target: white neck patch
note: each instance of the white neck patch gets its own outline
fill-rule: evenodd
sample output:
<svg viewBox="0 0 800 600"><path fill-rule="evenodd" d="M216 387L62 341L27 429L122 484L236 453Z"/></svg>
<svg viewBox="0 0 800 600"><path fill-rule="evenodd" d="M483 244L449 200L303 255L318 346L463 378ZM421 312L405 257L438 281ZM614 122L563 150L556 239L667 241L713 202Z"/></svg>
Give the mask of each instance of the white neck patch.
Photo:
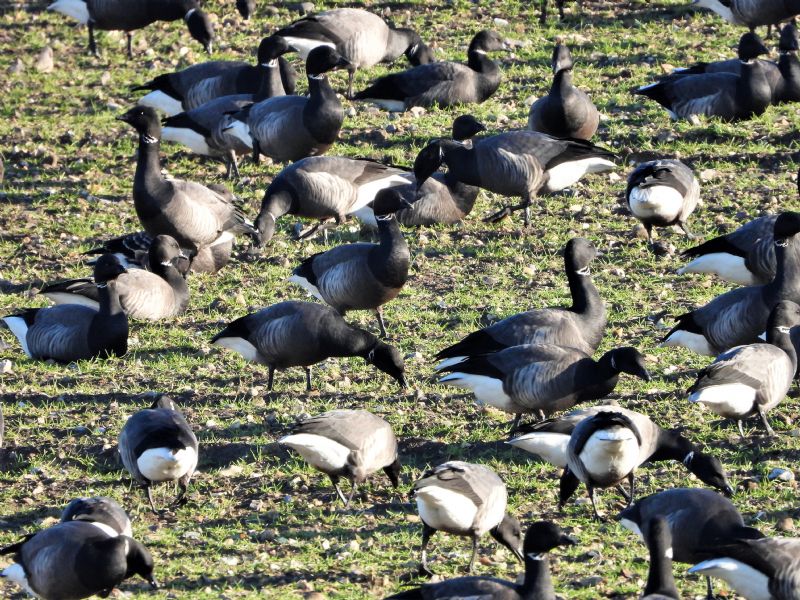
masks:
<svg viewBox="0 0 800 600"><path fill-rule="evenodd" d="M142 141L146 144L153 144L159 142L159 139L155 137L148 134L143 134L141 137Z"/></svg>
<svg viewBox="0 0 800 600"><path fill-rule="evenodd" d="M591 267L587 266L586 267L576 270L576 274L583 276L587 276L590 275L590 268Z"/></svg>
<svg viewBox="0 0 800 600"><path fill-rule="evenodd" d="M274 68L278 66L278 59L270 59L269 61L265 63L261 63L261 66L270 68Z"/></svg>
<svg viewBox="0 0 800 600"><path fill-rule="evenodd" d="M192 8L185 14L184 19L186 21L188 21L192 14L196 12L197 9L196 8Z"/></svg>
<svg viewBox="0 0 800 600"><path fill-rule="evenodd" d="M308 77L309 79L320 80L325 79L325 75L324 74L314 75L309 74Z"/></svg>
<svg viewBox="0 0 800 600"><path fill-rule="evenodd" d="M691 463L694 457L695 452L691 451L684 457L683 461L682 461L684 465L688 467Z"/></svg>
<svg viewBox="0 0 800 600"><path fill-rule="evenodd" d="M483 50L477 49L472 51L476 53L476 54L485 55L487 54L487 52Z"/></svg>
<svg viewBox="0 0 800 600"><path fill-rule="evenodd" d="M95 284L97 289L103 289L107 288L108 284L107 282L103 282L101 283L97 283Z"/></svg>

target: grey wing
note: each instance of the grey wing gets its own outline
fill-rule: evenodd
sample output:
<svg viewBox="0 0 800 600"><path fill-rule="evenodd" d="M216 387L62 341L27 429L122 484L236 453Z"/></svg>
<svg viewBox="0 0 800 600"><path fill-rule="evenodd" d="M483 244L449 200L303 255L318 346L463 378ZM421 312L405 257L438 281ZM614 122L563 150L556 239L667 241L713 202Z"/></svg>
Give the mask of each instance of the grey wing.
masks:
<svg viewBox="0 0 800 600"><path fill-rule="evenodd" d="M773 233L770 233L755 241L750 249L745 256L745 265L748 270L752 272L758 282L763 285L773 280L776 274L777 266Z"/></svg>
<svg viewBox="0 0 800 600"><path fill-rule="evenodd" d="M262 153L272 157L280 157L293 154L292 148L286 146L293 147L298 144L305 144L307 136L304 128L297 126L303 122L303 111L308 101L306 97L292 96L283 96L269 99L261 103L254 105L249 114L248 123L252 136L258 140Z"/></svg>
<svg viewBox="0 0 800 600"><path fill-rule="evenodd" d="M191 110L199 107L212 100L236 92L231 87L229 83L231 76L236 74L232 71L228 72L204 79L191 86L184 96L183 105L186 110Z"/></svg>
<svg viewBox="0 0 800 600"><path fill-rule="evenodd" d="M719 296L703 307L692 313L695 321L702 329L705 336L715 348L721 351L740 345L759 342L758 336L764 332L770 309L763 304L760 286L735 289Z"/></svg>
<svg viewBox="0 0 800 600"><path fill-rule="evenodd" d="M117 279L117 288L123 309L130 317L142 319L156 320L177 315L185 308L177 299L172 288L165 280L151 272L139 269L130 271Z"/></svg>
<svg viewBox="0 0 800 600"><path fill-rule="evenodd" d="M185 98L191 87L200 82L209 78L215 77L229 70L235 70L247 66L247 63L242 61L233 61L219 60L217 61L209 61L190 66L174 74L170 77L173 88Z"/></svg>
<svg viewBox="0 0 800 600"><path fill-rule="evenodd" d="M26 341L33 358L50 358L62 362L92 357L88 342L88 333L93 319L99 313L95 310L84 306L65 304L41 310L37 313L35 323L27 330Z"/></svg>
<svg viewBox="0 0 800 600"><path fill-rule="evenodd" d="M437 81L428 81L424 91L409 96L406 102L407 106L431 106L437 104L443 107L449 106L454 104L480 102L481 100L472 81L477 75L468 67L453 63L454 68L452 73L447 73L450 77Z"/></svg>
<svg viewBox="0 0 800 600"><path fill-rule="evenodd" d="M591 355L594 351L583 338L583 333L572 317L573 313L562 309L549 308L529 311L510 316L483 330L497 341L507 346L526 344L552 344L576 348Z"/></svg>
<svg viewBox="0 0 800 600"><path fill-rule="evenodd" d="M732 116L733 107L730 100L735 97L735 92L738 76L726 73L713 73L680 77L669 82L668 87L668 92L671 99L671 110L679 116L685 118L695 114L710 116L716 115L727 116Z"/></svg>
<svg viewBox="0 0 800 600"><path fill-rule="evenodd" d="M744 251L749 251L759 239L769 239L771 244L773 237L774 224L778 215L767 215L753 220L743 225L731 233L724 236L727 242Z"/></svg>
<svg viewBox="0 0 800 600"><path fill-rule="evenodd" d="M375 442L380 441L380 445L386 447L392 455L396 455L396 440L389 424L379 417L363 410L333 410L303 421L297 429L297 433L306 433L320 435L337 442L354 451L358 451L366 456L384 453L382 448L376 448ZM389 464L394 459L393 459L383 464Z"/></svg>
<svg viewBox="0 0 800 600"><path fill-rule="evenodd" d="M135 448L139 441L138 439L133 439L128 429L123 427L118 439L118 449L123 465L133 478L136 481L140 483L148 483L148 480L143 476L138 467L137 458L135 454Z"/></svg>
<svg viewBox="0 0 800 600"><path fill-rule="evenodd" d="M535 154L527 152L518 152L515 148L477 144L475 148L480 179L485 182L492 182L490 190L501 194L518 196L522 194L534 196L545 182L544 165Z"/></svg>
<svg viewBox="0 0 800 600"><path fill-rule="evenodd" d="M301 314L294 313L276 318L260 323L250 335L249 341L256 346L267 364L279 367L292 366L301 366L312 364L318 360L319 351L319 341L305 325ZM296 343L301 339L303 343Z"/></svg>
<svg viewBox="0 0 800 600"><path fill-rule="evenodd" d="M480 465L456 461L451 461L442 464L427 472L413 486L415 490L431 485L449 490L469 498L479 510L489 497L494 494L494 489L498 487L505 487L502 481L493 471Z"/></svg>
<svg viewBox="0 0 800 600"><path fill-rule="evenodd" d="M88 589L78 578L76 570L64 566L74 564L84 542L88 539L108 536L94 526L84 522L68 522L55 525L41 531L24 543L20 553L29 584L42 598L86 598L92 590ZM52 577L55 572L59 577Z"/></svg>
<svg viewBox="0 0 800 600"><path fill-rule="evenodd" d="M514 367L505 380L504 389L513 396L515 403L525 406L533 410L540 409L547 412L569 407L574 402L575 394L579 391L576 387L576 376L582 361L592 361L586 355L576 349L564 348L552 345L538 345L531 348L540 348L549 350L531 358L526 364ZM490 362L501 361L507 349L489 357Z"/></svg>
<svg viewBox="0 0 800 600"><path fill-rule="evenodd" d="M466 70L472 71L466 66L458 63L448 62L437 62L417 66L389 76L406 98L415 98L421 96L436 86L444 82L453 82Z"/></svg>
<svg viewBox="0 0 800 600"><path fill-rule="evenodd" d="M679 161L669 159L661 162L667 164L673 176L685 190L684 195L683 207L679 217L681 221L685 221L688 216L695 210L700 200L700 185L692 170L686 165Z"/></svg>
<svg viewBox="0 0 800 600"><path fill-rule="evenodd" d="M119 30L130 31L141 28L155 21L147 10L138 10L135 3L124 0L86 0L92 24L98 29L105 30Z"/></svg>
<svg viewBox="0 0 800 600"><path fill-rule="evenodd" d="M365 299L370 296L375 282L368 265L368 248L365 252L352 254L336 264L330 265L322 272L317 275L317 288L325 301L339 311L362 308ZM314 265L315 272L318 269Z"/></svg>
<svg viewBox="0 0 800 600"><path fill-rule="evenodd" d="M342 9L334 11L327 11L319 14L315 17L317 21L336 34L338 38L337 48L340 53L353 63L360 67L367 67L375 65L383 59L385 53L389 30L385 22L378 16L366 11L357 9Z"/></svg>
<svg viewBox="0 0 800 600"><path fill-rule="evenodd" d="M173 202L178 218L179 228L184 236L196 240L199 245L206 245L216 240L222 232L229 231L235 233L245 232L248 228L240 211L218 191L209 188L198 183L178 180L167 180L173 186Z"/></svg>

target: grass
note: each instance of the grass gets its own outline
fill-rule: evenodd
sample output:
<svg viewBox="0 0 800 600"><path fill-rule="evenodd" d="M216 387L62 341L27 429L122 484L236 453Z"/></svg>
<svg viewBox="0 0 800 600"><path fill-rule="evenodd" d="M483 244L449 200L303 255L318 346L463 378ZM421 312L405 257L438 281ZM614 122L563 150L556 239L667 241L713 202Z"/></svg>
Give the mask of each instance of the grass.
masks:
<svg viewBox="0 0 800 600"><path fill-rule="evenodd" d="M332 360L314 370L315 391L305 394L302 368L278 373L275 393L266 393L266 371L208 343L229 319L285 299L303 299L303 291L284 283L293 264L324 248L319 240L301 244L290 241L291 217L280 220L277 236L261 258L249 259L240 245L237 259L218 275L192 277L190 310L171 324L134 323L127 357L62 366L26 360L11 333L0 329L0 361L9 360L11 371L0 374L0 397L7 422L0 500L0 544L50 524L69 498L101 493L117 498L133 515L135 536L153 550L163 590L151 594L140 579L123 584L126 596L165 598L301 597L314 589L331 598L368 598L402 589L416 567L421 529L408 493L410 483L427 467L454 458L489 464L508 482L511 512L524 521L555 519L580 540L578 547L554 551L551 570L562 598L637 597L647 574L646 548L615 523L596 524L582 501L556 513L557 471L503 445L508 415L476 408L471 398L433 383L432 354L490 320L529 308L569 303L560 250L575 234L589 238L602 252L592 272L611 313L602 351L629 344L645 352L655 378L650 384L624 376L613 397L666 427L676 427L721 458L739 490L734 501L748 521L772 536L798 516L796 484L768 482L764 476L774 467L791 468L800 454L795 394L771 413L779 437L768 441L752 421L749 440L740 441L732 424L719 422L686 401L685 390L707 360L683 350L656 348L669 319L729 288L708 276L676 277L680 256L655 257L631 232L635 223L620 207L629 160L648 155L678 156L702 175L703 204L691 220L695 232L709 238L765 212L798 208L796 186L800 113L795 105L773 107L747 123L672 123L658 106L629 93L670 67L730 56L741 32L706 12L693 13L678 0L605 2L584 0L582 10L572 3L566 22L540 26L533 3L410 2L366 4L373 11L389 9L396 24L414 27L435 46L439 59L463 60L468 40L477 29L494 28L517 43L513 53L499 57L506 78L495 97L469 109L493 131L525 127L528 98L547 92L552 41L562 35L576 56L576 84L589 92L605 117L596 138L623 158L615 175L588 176L571 194L544 199L530 231L516 218L488 226L479 219L503 204L505 199L484 192L471 217L458 226L406 230L414 261L411 276L400 297L385 308L391 341L405 353L412 388L405 392L360 360ZM135 34L135 61L124 59L124 35L100 33L101 59L85 54L86 32L55 13L18 11L0 15L0 144L7 168L0 198L0 310L46 305L34 292L41 282L89 273L80 254L100 239L139 229L130 197L135 159L135 134L113 118L136 100L129 86L206 58L179 23L155 25ZM299 417L335 407L366 408L386 417L402 440L403 484L397 493L376 475L347 511L332 503L332 489L326 478L275 444ZM161 518L154 517L116 459L116 437L127 416L148 404L147 392L174 393L201 441L200 471L191 484L189 505ZM364 156L408 165L430 138L443 135L464 108L394 116L344 100L355 109L330 154ZM272 17L261 6L252 22L242 22L230 3L208 2L219 36L215 58L250 58L261 34L298 16L281 3ZM222 166L165 143L162 162L173 176L223 184ZM459 574L468 560L469 542L439 533L430 547L433 569L445 578ZM235 189L255 216L264 190L280 166L245 163ZM679 464L642 468L638 493L697 484ZM512 579L521 569L510 554L487 538L482 544L478 573ZM683 597L702 595L704 583L675 565ZM39 74L32 66L46 44L55 50L55 71ZM331 234L331 245L358 240L358 228L351 224ZM600 494L601 509L612 515L622 505L613 490ZM662 230L659 237L680 250L692 244L680 233ZM372 315L352 312L348 319L374 331ZM356 90L389 67L358 73ZM158 488L157 500L167 502L174 490ZM6 74L18 58L25 65L22 73ZM333 75L334 86L345 89L345 74Z"/></svg>

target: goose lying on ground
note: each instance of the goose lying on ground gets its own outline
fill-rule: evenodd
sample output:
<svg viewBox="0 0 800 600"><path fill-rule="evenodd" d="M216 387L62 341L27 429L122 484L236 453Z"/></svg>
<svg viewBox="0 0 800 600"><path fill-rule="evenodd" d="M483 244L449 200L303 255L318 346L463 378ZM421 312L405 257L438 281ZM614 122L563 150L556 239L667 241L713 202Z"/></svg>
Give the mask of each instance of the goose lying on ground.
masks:
<svg viewBox="0 0 800 600"><path fill-rule="evenodd" d="M693 0L693 5L698 7L712 10L725 20L735 25L746 26L752 32L756 27L765 25L771 27L800 14L800 0Z"/></svg>
<svg viewBox="0 0 800 600"><path fill-rule="evenodd" d="M111 536L118 535L132 536L132 527L130 518L121 506L113 499L105 497L74 498L63 510L60 518L60 522L77 521L90 522L103 529Z"/></svg>

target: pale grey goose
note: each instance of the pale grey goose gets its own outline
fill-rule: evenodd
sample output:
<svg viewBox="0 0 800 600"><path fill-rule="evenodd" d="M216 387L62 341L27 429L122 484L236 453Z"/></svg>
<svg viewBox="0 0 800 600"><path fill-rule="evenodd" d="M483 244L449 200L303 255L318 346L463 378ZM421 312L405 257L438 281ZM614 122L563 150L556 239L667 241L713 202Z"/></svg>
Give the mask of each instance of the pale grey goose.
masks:
<svg viewBox="0 0 800 600"><path fill-rule="evenodd" d="M162 395L153 404L151 408L140 410L128 418L119 435L118 442L119 452L124 466L138 484L145 488L148 500L153 512L157 513L153 500L151 487L155 483L176 480L181 491L171 506L179 506L184 503L188 484L196 468L198 459L198 441L190 426L174 402L167 395Z"/></svg>
<svg viewBox="0 0 800 600"><path fill-rule="evenodd" d="M752 31L758 26L765 26L771 27L800 14L800 0L693 0L692 5L712 10L725 20L735 25L746 26Z"/></svg>
<svg viewBox="0 0 800 600"><path fill-rule="evenodd" d="M397 439L390 425L383 419L367 411L339 409L308 418L300 423L291 434L280 439L279 444L292 448L312 466L329 476L338 495L345 507L349 506L358 484L363 483L369 475L381 470L387 475L394 488L398 487L401 467L398 455ZM351 483L351 491L346 499L339 486L340 478L347 478Z"/></svg>
<svg viewBox="0 0 800 600"><path fill-rule="evenodd" d="M60 522L77 521L90 522L103 529L111 536L120 535L132 537L132 526L130 518L122 507L113 499L106 497L79 497L69 502L62 512Z"/></svg>
<svg viewBox="0 0 800 600"><path fill-rule="evenodd" d="M680 600L680 595L675 584L672 561L673 554L672 539L669 525L663 517L656 517L649 522L651 534L648 541L648 547L650 558L648 577L642 600Z"/></svg>
<svg viewBox="0 0 800 600"><path fill-rule="evenodd" d="M402 357L397 349L382 342L373 334L348 324L335 310L321 304L293 301L279 303L235 320L229 324L211 340L214 345L229 348L237 352L250 362L266 365L269 369L268 389L272 390L275 370L298 366L304 367L306 372L306 388L311 391L311 366L331 357L359 356L380 370L388 374L405 388L404 366Z"/></svg>
<svg viewBox="0 0 800 600"><path fill-rule="evenodd" d="M437 531L470 537L472 541L472 555L467 572L472 572L477 555L479 539L488 532L500 543L507 547L522 561L521 525L516 518L506 513L507 493L505 484L495 472L486 466L459 461L449 461L427 471L414 483L413 488L419 514L423 527L420 574L431 574L427 562L427 546L432 535Z"/></svg>
<svg viewBox="0 0 800 600"><path fill-rule="evenodd" d="M126 272L114 255L107 254L100 257L94 267L94 282L98 289L99 305L98 310L75 304L68 304L45 308L34 308L2 318L19 341L26 355L31 358L44 360L51 359L64 363L93 357L122 356L127 352L128 332L128 320L120 304L119 294L116 287L116 278Z"/></svg>

